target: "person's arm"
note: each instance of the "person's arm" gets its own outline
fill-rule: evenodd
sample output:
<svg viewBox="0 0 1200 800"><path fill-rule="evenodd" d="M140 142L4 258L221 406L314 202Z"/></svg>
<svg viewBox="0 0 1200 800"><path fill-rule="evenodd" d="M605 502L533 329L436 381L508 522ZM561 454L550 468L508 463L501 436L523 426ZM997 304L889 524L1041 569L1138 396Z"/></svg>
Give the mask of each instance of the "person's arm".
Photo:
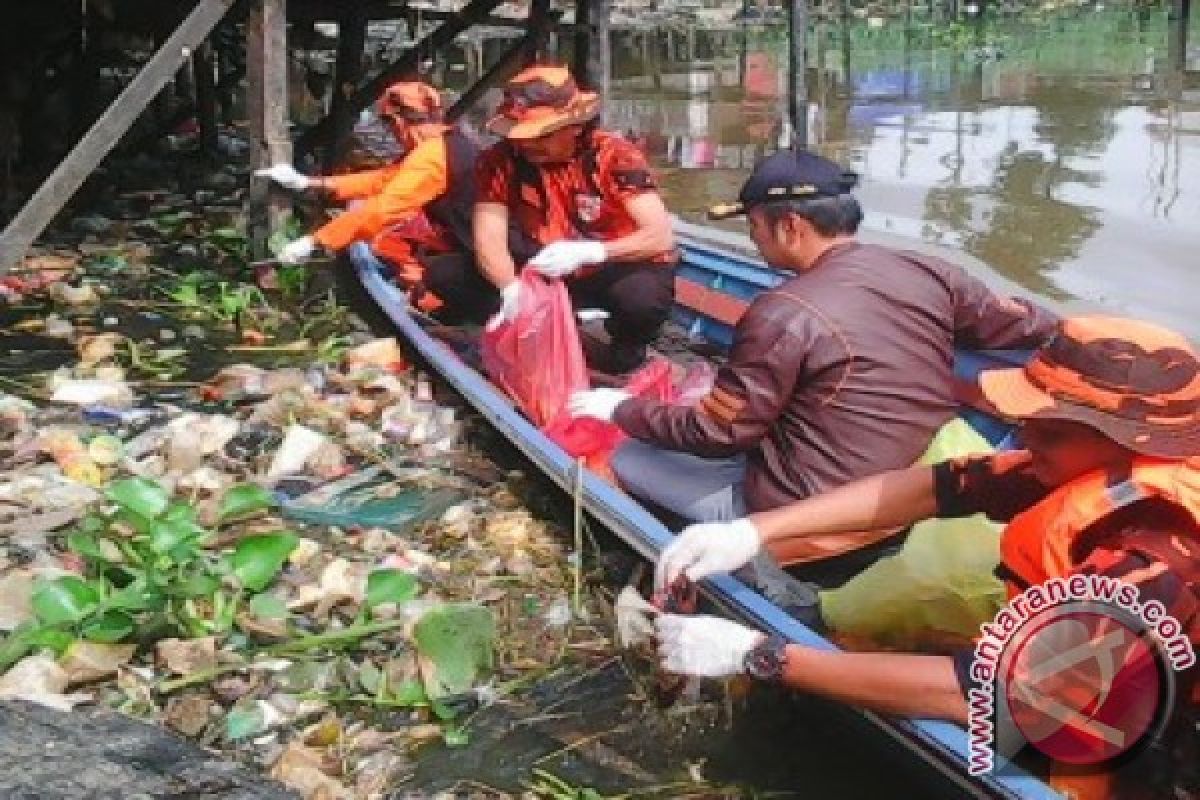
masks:
<svg viewBox="0 0 1200 800"><path fill-rule="evenodd" d="M634 195L626 200L625 207L638 226L634 233L604 243L607 261L643 261L658 255L674 247L674 237L669 214L660 195L652 191Z"/></svg>
<svg viewBox="0 0 1200 800"><path fill-rule="evenodd" d="M982 282L956 267L952 267L949 273L954 305L954 325L955 343L959 346L975 349L1035 349L1045 344L1056 330L1058 318L1054 313L1028 300L997 294Z"/></svg>
<svg viewBox="0 0 1200 800"><path fill-rule="evenodd" d="M339 250L358 240L370 240L387 227L414 214L446 192L448 185L445 141L439 137L423 142L407 155L400 164L387 170L384 183L374 195L327 223L314 233L315 240L328 250Z"/></svg>
<svg viewBox="0 0 1200 800"><path fill-rule="evenodd" d="M328 192L341 201L372 196L382 190L392 172L397 168L394 164L381 168L333 176L310 176L309 190Z"/></svg>
<svg viewBox="0 0 1200 800"><path fill-rule="evenodd" d="M815 694L854 706L882 713L908 717L944 719L964 725L967 721L967 705L951 658L947 656L919 655L895 653L856 653L820 650L796 645L788 645L782 683L789 688Z"/></svg>
<svg viewBox="0 0 1200 800"><path fill-rule="evenodd" d="M919 465L869 477L773 510L755 513L749 517L765 546L798 538L852 532L906 527L936 515L938 510L933 467Z"/></svg>
<svg viewBox="0 0 1200 800"><path fill-rule="evenodd" d="M504 289L516 279L516 265L509 250L508 239L509 212L506 205L493 202L478 202L474 207L472 222L475 247L475 254L484 277L499 289Z"/></svg>
<svg viewBox="0 0 1200 800"><path fill-rule="evenodd" d="M794 319L795 308L780 306L777 298L764 297L755 302L738 326L728 362L719 369L712 390L693 406L671 405L643 396L626 399L613 410L612 419L628 436L659 446L707 457L723 457L754 448L778 418L789 401L802 372L816 332L812 322Z"/></svg>

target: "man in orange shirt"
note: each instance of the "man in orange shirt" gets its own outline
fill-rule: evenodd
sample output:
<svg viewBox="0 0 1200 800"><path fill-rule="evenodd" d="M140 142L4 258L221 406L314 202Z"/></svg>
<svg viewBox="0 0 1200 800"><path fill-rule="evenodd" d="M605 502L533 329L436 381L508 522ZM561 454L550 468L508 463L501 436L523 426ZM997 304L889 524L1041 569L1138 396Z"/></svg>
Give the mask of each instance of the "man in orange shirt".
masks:
<svg viewBox="0 0 1200 800"><path fill-rule="evenodd" d="M335 252L360 239L370 242L375 252L393 267L398 282L409 291L411 302L426 311L436 311L443 303L425 285L426 260L432 256L471 252L471 212L475 199L474 171L478 148L459 128L444 123L441 98L434 88L419 81L401 81L387 88L379 100L379 114L405 149L405 155L399 162L380 169L340 176L314 177L301 174L289 164L278 164L256 172L290 189L326 191L342 202L360 198L362 202L316 230L287 244L278 255L282 263L299 263L308 259L318 247Z"/></svg>
<svg viewBox="0 0 1200 800"><path fill-rule="evenodd" d="M564 279L575 306L608 310L607 328L611 342L606 348L587 347L588 360L594 368L613 373L627 372L644 360L646 346L657 334L668 315L674 297L674 266L678 258L669 217L643 153L617 134L599 129L595 121L601 107L597 94L580 90L565 66L540 65L524 69L507 85L503 102L487 128L505 139L481 154L477 172L478 195L472 224L481 274L461 275L457 290L465 305L494 310L499 289L501 317L512 319L519 305L517 271L527 263L548 277ZM541 248L527 261L506 245L511 226Z"/></svg>

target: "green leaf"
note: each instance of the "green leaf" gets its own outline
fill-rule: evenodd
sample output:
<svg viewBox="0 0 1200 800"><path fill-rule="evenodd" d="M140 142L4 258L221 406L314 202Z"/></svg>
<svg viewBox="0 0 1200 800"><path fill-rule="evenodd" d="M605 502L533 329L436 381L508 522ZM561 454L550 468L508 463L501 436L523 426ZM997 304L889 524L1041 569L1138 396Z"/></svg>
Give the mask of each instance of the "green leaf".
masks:
<svg viewBox="0 0 1200 800"><path fill-rule="evenodd" d="M492 612L485 607L473 604L461 603L441 606L426 612L415 625L413 636L418 652L423 658L422 675L427 695L434 700L449 695L468 691L484 671L492 667L495 624Z"/></svg>
<svg viewBox="0 0 1200 800"><path fill-rule="evenodd" d="M30 640L30 634L35 628L36 623L28 622L19 626L0 642L0 671L7 670L7 668L21 659L31 650L33 646Z"/></svg>
<svg viewBox="0 0 1200 800"><path fill-rule="evenodd" d="M182 579L175 582L172 587L175 594L184 597L207 597L213 595L220 587L220 581L217 577L202 571L196 571L185 575Z"/></svg>
<svg viewBox="0 0 1200 800"><path fill-rule="evenodd" d="M166 599L164 594L156 587L148 586L144 578L139 578L111 595L107 604L113 608L127 611L160 610L165 606Z"/></svg>
<svg viewBox="0 0 1200 800"><path fill-rule="evenodd" d="M222 521L242 517L260 510L273 507L277 504L274 496L264 488L253 484L242 484L231 488L222 496L218 518Z"/></svg>
<svg viewBox="0 0 1200 800"><path fill-rule="evenodd" d="M77 526L82 533L97 534L106 528L107 524L106 520L101 516L97 514L86 514L79 522Z"/></svg>
<svg viewBox="0 0 1200 800"><path fill-rule="evenodd" d="M108 498L124 509L146 518L154 518L166 511L169 501L169 495L159 484L142 478L130 478L113 483L106 492Z"/></svg>
<svg viewBox="0 0 1200 800"><path fill-rule="evenodd" d="M276 594L265 592L251 597L248 603L248 610L257 618L266 620L285 619L290 615L285 601Z"/></svg>
<svg viewBox="0 0 1200 800"><path fill-rule="evenodd" d="M469 735L466 729L461 727L446 726L443 731L443 737L445 744L449 747L461 747L466 746L469 742Z"/></svg>
<svg viewBox="0 0 1200 800"><path fill-rule="evenodd" d="M368 576L366 599L366 609L372 609L381 604L388 603L403 604L415 598L419 592L419 584L414 576L404 571L389 568L374 570Z"/></svg>
<svg viewBox="0 0 1200 800"><path fill-rule="evenodd" d="M248 705L234 708L227 715L225 721L225 735L231 741L237 741L260 733L266 729L265 717L260 704L256 700Z"/></svg>
<svg viewBox="0 0 1200 800"><path fill-rule="evenodd" d="M383 672L371 662L366 660L359 669L357 675L358 682L365 692L371 695L375 695L380 689L383 679Z"/></svg>
<svg viewBox="0 0 1200 800"><path fill-rule="evenodd" d="M298 537L291 532L282 531L274 533L250 536L239 541L235 548L232 560L233 572L242 586L252 591L261 591L273 580L290 554L298 544Z"/></svg>
<svg viewBox="0 0 1200 800"><path fill-rule="evenodd" d="M89 559L98 560L104 560L104 555L100 549L97 537L93 534L77 531L67 535L67 548L72 552Z"/></svg>
<svg viewBox="0 0 1200 800"><path fill-rule="evenodd" d="M100 599L99 590L79 577L65 576L49 581L38 582L32 597L33 609L39 620L47 624L73 623L82 619L98 605Z"/></svg>
<svg viewBox="0 0 1200 800"><path fill-rule="evenodd" d="M187 543L194 543L208 532L193 522L184 519L170 520L164 518L154 522L149 532L149 545L152 551L158 554L166 554Z"/></svg>
<svg viewBox="0 0 1200 800"><path fill-rule="evenodd" d="M71 633L57 628L41 628L31 632L28 637L28 642L32 649L48 649L61 656L77 638Z"/></svg>
<svg viewBox="0 0 1200 800"><path fill-rule="evenodd" d="M416 680L407 680L392 688L389 693L393 703L403 706L415 706L424 705L429 702L422 683Z"/></svg>
<svg viewBox="0 0 1200 800"><path fill-rule="evenodd" d="M95 642L110 643L117 643L133 633L135 627L133 619L129 615L117 610L111 610L85 624L81 630L84 638Z"/></svg>

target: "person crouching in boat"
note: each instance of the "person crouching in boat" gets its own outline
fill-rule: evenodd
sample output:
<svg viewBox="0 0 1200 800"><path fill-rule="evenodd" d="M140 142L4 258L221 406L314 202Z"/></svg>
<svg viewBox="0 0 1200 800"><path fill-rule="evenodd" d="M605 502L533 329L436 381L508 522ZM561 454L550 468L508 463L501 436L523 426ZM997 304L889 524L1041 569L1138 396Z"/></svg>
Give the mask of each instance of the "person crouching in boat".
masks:
<svg viewBox="0 0 1200 800"><path fill-rule="evenodd" d="M474 212L474 235L481 273L434 278L435 290L457 305L493 311L499 294L500 318L513 320L519 306L520 284L515 277L527 260L508 245L510 223L541 248L526 263L549 278L564 278L574 306L609 311L605 325L611 342L604 346L585 339L585 352L591 368L614 374L626 373L644 362L647 344L655 338L667 318L674 296L674 266L678 259L670 219L644 155L620 135L600 129L596 123L601 103L596 93L580 90L566 67L545 65L527 68L509 81L496 116L488 123L488 130L505 138L481 155L477 175L479 193Z"/></svg>
<svg viewBox="0 0 1200 800"><path fill-rule="evenodd" d="M1022 369L986 371L981 378L982 392L1002 415L1019 420L1025 450L885 473L776 509L730 522L689 526L663 550L655 575L659 586L671 586L681 575L693 580L739 568L760 550L841 532L909 525L932 516L959 517L980 512L1005 523L997 575L1006 582L1010 598L1055 579L1083 576L1117 579L1136 588L1136 603L1173 618L1180 626L1159 626L1160 636L1179 635L1169 651L1181 657L1200 643L1200 359L1184 337L1152 324L1119 318L1089 317L1066 320L1057 336ZM969 652L956 657L829 651L782 643L735 623L713 617L664 615L656 620L663 666L671 672L716 676L745 672L879 712L966 722L969 708L964 695L975 681L990 681ZM1116 761L1119 787L1107 786L1112 775L1085 768L1071 778L1066 765L1056 765L1054 779L1080 797L1198 797L1200 790L1200 738L1197 734L1197 667L1176 662L1175 704L1165 735ZM1076 683L1100 676L1086 697L1051 694L1047 701L1017 708L1021 731L1042 730L1041 752L1056 756L1069 738L1030 719L1057 707L1078 708L1076 733L1096 720L1126 735L1145 704L1153 712L1158 690L1103 681L1102 663L1078 667ZM1007 697L1026 674L1015 668L1090 642L1098 660L1103 650L1090 635L1041 640L1042 654L1012 661ZM1107 758L1106 738L1086 738L1074 763ZM1072 674L1065 659L1062 674L1028 679L1029 692L1055 692L1053 679ZM1123 712L1116 715L1102 703L1106 697L1123 698ZM1065 690L1085 692L1087 687L1067 681ZM1105 791L1087 789L1088 775ZM1154 729L1143 713L1139 730ZM1117 626L1099 626L1100 636ZM1009 642L1022 641L1019 628ZM1029 629L1041 630L1034 616Z"/></svg>
<svg viewBox="0 0 1200 800"><path fill-rule="evenodd" d="M768 264L791 274L784 283L757 296L737 324L727 362L719 370L710 393L694 406L675 406L610 388L578 393L569 403L574 414L611 420L632 438L615 452L611 465L621 485L634 496L687 521L731 520L751 511L765 511L869 475L916 463L940 427L955 417L957 405L952 389L953 348L1036 348L1052 333L1056 316L1028 302L1000 296L956 266L928 255L861 243L854 238L863 214L852 192L858 176L813 153L788 150L761 160L742 188L737 202L709 212L718 219L747 214L751 238ZM887 531L825 538L820 547L795 547L787 562L821 561L826 581L834 585L861 570L894 543Z"/></svg>
<svg viewBox="0 0 1200 800"><path fill-rule="evenodd" d="M339 176L306 176L289 164L277 164L256 172L290 189L328 192L340 201L363 200L312 233L288 242L277 256L283 264L296 264L308 260L318 248L338 252L358 240L370 241L373 251L392 267L398 283L409 292L410 301L427 313L441 309L442 300L429 290L424 279L428 261L436 256L472 252L470 218L475 197L474 172L478 149L472 139L458 127L444 124L442 99L435 88L420 81L401 81L388 86L378 101L378 113L406 152L399 162L382 168Z"/></svg>

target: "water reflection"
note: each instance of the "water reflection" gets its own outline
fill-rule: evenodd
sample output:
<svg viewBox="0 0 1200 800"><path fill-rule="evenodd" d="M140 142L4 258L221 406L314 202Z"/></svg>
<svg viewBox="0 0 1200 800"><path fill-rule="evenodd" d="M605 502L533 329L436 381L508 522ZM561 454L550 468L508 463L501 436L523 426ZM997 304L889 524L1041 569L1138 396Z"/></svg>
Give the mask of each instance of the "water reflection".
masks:
<svg viewBox="0 0 1200 800"><path fill-rule="evenodd" d="M1186 288L1196 285L1191 256L1200 240L1195 228L1200 199L1200 75L1169 34L1166 11L1078 10L1027 15L965 26L871 19L819 27L809 40L810 138L821 151L860 170L869 225L962 248L1034 291L1055 296L1078 296L1127 313L1151 316L1200 336L1200 324ZM736 189L751 163L786 140L786 42L780 30L744 29L668 36L650 30L623 34L614 49L616 72L608 122L639 140L662 167L671 207L692 218Z"/></svg>

